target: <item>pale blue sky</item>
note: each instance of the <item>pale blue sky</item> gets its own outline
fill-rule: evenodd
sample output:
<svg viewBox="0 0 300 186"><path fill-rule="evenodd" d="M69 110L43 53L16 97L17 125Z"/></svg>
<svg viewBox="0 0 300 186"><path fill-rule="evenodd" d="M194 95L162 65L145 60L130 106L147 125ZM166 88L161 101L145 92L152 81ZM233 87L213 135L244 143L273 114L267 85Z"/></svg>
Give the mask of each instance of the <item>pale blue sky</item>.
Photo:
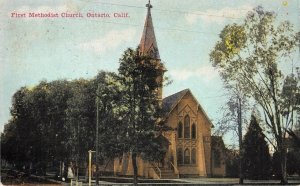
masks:
<svg viewBox="0 0 300 186"><path fill-rule="evenodd" d="M58 79L93 78L99 70L117 71L119 58L124 50L128 47L136 48L139 43L143 28L146 12L146 0L56 0L46 1L26 0L22 1L12 0L1 0L0 5L0 60L0 131L2 131L4 123L10 118L9 109L11 105L11 98L14 92L23 86L32 86L38 84L42 80L52 81ZM209 54L218 39L218 35L226 24L241 22L248 11L259 5L277 13L280 20L290 20L299 30L300 26L299 16L300 9L298 0L263 0L259 1L221 0L166 0L162 1L152 0L152 16L158 45L161 58L168 70L167 74L174 82L163 90L164 97L189 87L214 123L220 115L219 109L226 99L218 73L212 67L209 61ZM24 18L10 18L12 12L23 13L33 12L38 13L47 13L80 12L85 16L88 12L111 13L128 13L129 18Z"/></svg>

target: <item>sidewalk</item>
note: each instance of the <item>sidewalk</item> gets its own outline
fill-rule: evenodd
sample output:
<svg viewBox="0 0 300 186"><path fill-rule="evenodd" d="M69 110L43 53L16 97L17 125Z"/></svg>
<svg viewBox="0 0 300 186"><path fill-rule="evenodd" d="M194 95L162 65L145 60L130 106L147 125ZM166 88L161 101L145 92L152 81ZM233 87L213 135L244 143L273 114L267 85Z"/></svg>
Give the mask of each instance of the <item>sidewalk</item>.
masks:
<svg viewBox="0 0 300 186"><path fill-rule="evenodd" d="M238 184L239 179L237 178L183 178L181 179L172 179L173 183L139 183L139 185L141 185L145 186L146 185L152 186L164 185L162 186L172 185L179 186L190 185L196 185L194 186L201 185L232 185L236 186L240 184ZM278 180L244 180L244 185L276 185L281 186L280 181ZM98 183L102 186L110 186L108 185L117 186L130 186L134 184L130 183L116 183L104 181L101 181ZM289 180L289 185L300 185L300 180ZM88 186L88 183L83 183L82 186ZM92 185L94 186L95 184L95 180L92 180ZM65 186L70 185L70 183L64 183ZM75 183L72 185L75 186Z"/></svg>
<svg viewBox="0 0 300 186"><path fill-rule="evenodd" d="M202 185L240 185L239 183L239 179L237 178L182 178L181 181L185 181L190 183ZM280 180L249 180L245 179L244 181L244 185L281 185L280 182ZM298 180L289 180L289 185L300 185L300 179Z"/></svg>

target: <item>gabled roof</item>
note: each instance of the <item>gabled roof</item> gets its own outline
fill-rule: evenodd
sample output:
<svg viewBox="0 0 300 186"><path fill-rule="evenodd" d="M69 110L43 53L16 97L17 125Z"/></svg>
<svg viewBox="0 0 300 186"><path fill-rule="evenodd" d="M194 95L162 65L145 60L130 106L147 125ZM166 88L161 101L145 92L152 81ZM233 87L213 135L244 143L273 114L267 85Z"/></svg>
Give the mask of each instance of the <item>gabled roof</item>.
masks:
<svg viewBox="0 0 300 186"><path fill-rule="evenodd" d="M143 32L139 46L139 50L142 55L149 55L154 58L156 59L160 59L160 57L156 40L155 36L154 29L152 21L151 11L152 5L150 4L150 0L149 2L146 6L148 7L148 9Z"/></svg>
<svg viewBox="0 0 300 186"><path fill-rule="evenodd" d="M166 118L167 118L172 111L186 94L189 93L190 93L193 98L196 102L198 106L199 110L201 110L213 128L213 125L206 113L201 106L197 100L193 95L189 89L185 89L183 90L178 92L163 99L162 102L162 111L165 119Z"/></svg>
<svg viewBox="0 0 300 186"><path fill-rule="evenodd" d="M181 91L167 97L162 100L162 106L163 114L165 115L171 112L173 109L178 103L182 98L189 90L190 89L185 89Z"/></svg>

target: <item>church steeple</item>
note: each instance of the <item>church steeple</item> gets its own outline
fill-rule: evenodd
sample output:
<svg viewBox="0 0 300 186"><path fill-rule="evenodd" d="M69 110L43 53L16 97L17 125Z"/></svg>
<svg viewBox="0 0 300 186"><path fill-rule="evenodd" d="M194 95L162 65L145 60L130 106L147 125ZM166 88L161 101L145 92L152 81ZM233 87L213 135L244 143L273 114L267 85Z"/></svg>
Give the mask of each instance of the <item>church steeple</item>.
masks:
<svg viewBox="0 0 300 186"><path fill-rule="evenodd" d="M140 54L145 55L149 55L154 58L156 59L160 59L160 57L156 40L154 31L153 22L152 24L151 10L152 6L149 0L148 4L146 5L147 9L147 14L144 26L144 28L143 32L139 46L139 50Z"/></svg>
<svg viewBox="0 0 300 186"><path fill-rule="evenodd" d="M143 32L139 46L139 54L142 55L146 55L151 57L152 58L151 63L156 65L155 66L155 67L158 73L156 80L160 85L160 86L156 91L158 100L162 101L163 81L163 77L165 72L167 71L161 61L155 36L153 24L152 22L151 11L152 6L149 0L148 4L146 5L147 9L147 14L146 18Z"/></svg>

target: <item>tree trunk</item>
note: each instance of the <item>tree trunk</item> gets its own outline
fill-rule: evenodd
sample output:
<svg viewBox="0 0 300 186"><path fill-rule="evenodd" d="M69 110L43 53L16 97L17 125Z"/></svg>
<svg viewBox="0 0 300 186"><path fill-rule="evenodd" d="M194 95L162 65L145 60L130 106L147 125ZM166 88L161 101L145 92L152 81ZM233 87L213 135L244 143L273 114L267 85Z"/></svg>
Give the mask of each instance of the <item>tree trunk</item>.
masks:
<svg viewBox="0 0 300 186"><path fill-rule="evenodd" d="M242 137L242 118L241 103L241 99L239 95L238 100L238 127L239 143L239 150L240 148L239 157L239 184L243 184L244 180L243 173L243 154L244 156L243 152Z"/></svg>
<svg viewBox="0 0 300 186"><path fill-rule="evenodd" d="M96 186L100 185L99 184L99 166L97 161L96 168Z"/></svg>
<svg viewBox="0 0 300 186"><path fill-rule="evenodd" d="M287 160L287 154L286 149L284 145L282 145L281 148L281 154L280 152L281 158L281 184L283 184L283 185L288 183L287 176L287 164L286 166Z"/></svg>
<svg viewBox="0 0 300 186"><path fill-rule="evenodd" d="M134 152L132 152L132 163L134 175L133 176L133 182L134 186L137 186L138 184L138 178L137 174L138 170L137 164L137 160L136 157L137 159L137 154Z"/></svg>

